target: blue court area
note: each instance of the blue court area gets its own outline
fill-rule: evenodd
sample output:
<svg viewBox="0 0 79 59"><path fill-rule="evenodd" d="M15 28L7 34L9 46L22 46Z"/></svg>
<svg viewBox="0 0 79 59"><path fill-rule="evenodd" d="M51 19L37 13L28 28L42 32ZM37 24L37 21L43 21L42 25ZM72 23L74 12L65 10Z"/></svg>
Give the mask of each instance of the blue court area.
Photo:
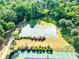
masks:
<svg viewBox="0 0 79 59"><path fill-rule="evenodd" d="M64 59L62 58L37 58L26 57L26 58L23 59Z"/></svg>
<svg viewBox="0 0 79 59"><path fill-rule="evenodd" d="M11 59L77 59L77 57L74 52L53 52L53 54L41 53L39 54L31 52L29 54L27 51L23 52L18 51L18 52L11 56Z"/></svg>

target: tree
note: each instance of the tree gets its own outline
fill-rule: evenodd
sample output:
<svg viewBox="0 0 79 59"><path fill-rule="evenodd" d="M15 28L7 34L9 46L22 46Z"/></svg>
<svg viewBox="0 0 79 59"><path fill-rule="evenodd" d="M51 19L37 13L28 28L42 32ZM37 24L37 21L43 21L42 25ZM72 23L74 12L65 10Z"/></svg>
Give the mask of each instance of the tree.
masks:
<svg viewBox="0 0 79 59"><path fill-rule="evenodd" d="M7 28L7 23L3 21L5 20L0 19L0 26L1 24L3 28L6 32Z"/></svg>
<svg viewBox="0 0 79 59"><path fill-rule="evenodd" d="M67 20L66 22L66 26L71 26L72 25L72 21L71 20Z"/></svg>
<svg viewBox="0 0 79 59"><path fill-rule="evenodd" d="M0 4L6 5L4 4L6 4L6 0L0 0Z"/></svg>
<svg viewBox="0 0 79 59"><path fill-rule="evenodd" d="M22 21L23 19L24 21L24 17L26 16L26 11L25 4L24 6L21 2L21 5L16 5L14 9L16 11L18 22Z"/></svg>
<svg viewBox="0 0 79 59"><path fill-rule="evenodd" d="M8 31L10 29L14 29L15 27L15 23L11 22L9 22L8 21L7 26Z"/></svg>
<svg viewBox="0 0 79 59"><path fill-rule="evenodd" d="M49 17L49 10L47 9L41 9L39 12L44 15L46 16L47 20L50 20L48 19Z"/></svg>
<svg viewBox="0 0 79 59"><path fill-rule="evenodd" d="M79 25L79 21L77 21L75 23L77 27Z"/></svg>
<svg viewBox="0 0 79 59"><path fill-rule="evenodd" d="M4 34L4 28L3 30L2 25L0 25L0 36L1 38Z"/></svg>
<svg viewBox="0 0 79 59"><path fill-rule="evenodd" d="M9 10L10 9L6 10L8 9L4 10L3 9L3 14L2 19L3 17L4 21L9 22L10 21L11 22L15 22L15 24L17 20L17 16L15 12L11 9Z"/></svg>
<svg viewBox="0 0 79 59"><path fill-rule="evenodd" d="M77 36L79 33L79 31L75 28L71 30L71 35L73 36Z"/></svg>
<svg viewBox="0 0 79 59"><path fill-rule="evenodd" d="M36 3L32 3L31 8L31 17L34 18L38 18L38 14L37 7Z"/></svg>
<svg viewBox="0 0 79 59"><path fill-rule="evenodd" d="M4 41L3 37L0 37L0 49L2 45L3 45Z"/></svg>
<svg viewBox="0 0 79 59"><path fill-rule="evenodd" d="M75 16L75 12L69 12L66 14L70 17L74 17Z"/></svg>
<svg viewBox="0 0 79 59"><path fill-rule="evenodd" d="M76 51L79 53L79 36L75 36L74 39L73 46L74 46Z"/></svg>
<svg viewBox="0 0 79 59"><path fill-rule="evenodd" d="M65 25L66 21L65 19L60 19L59 24L63 27L65 28L66 23Z"/></svg>

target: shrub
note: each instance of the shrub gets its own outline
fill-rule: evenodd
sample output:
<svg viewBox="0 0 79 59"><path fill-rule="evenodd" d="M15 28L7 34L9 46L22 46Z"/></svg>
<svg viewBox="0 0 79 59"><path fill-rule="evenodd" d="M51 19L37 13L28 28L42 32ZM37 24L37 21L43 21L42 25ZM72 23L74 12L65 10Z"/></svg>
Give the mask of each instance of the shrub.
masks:
<svg viewBox="0 0 79 59"><path fill-rule="evenodd" d="M10 55L8 54L6 57L6 59L10 59Z"/></svg>

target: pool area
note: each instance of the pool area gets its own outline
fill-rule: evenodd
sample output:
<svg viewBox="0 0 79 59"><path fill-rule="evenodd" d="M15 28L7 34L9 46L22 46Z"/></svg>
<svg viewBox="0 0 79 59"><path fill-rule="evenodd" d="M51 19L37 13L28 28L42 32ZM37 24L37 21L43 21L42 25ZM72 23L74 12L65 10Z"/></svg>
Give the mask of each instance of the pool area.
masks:
<svg viewBox="0 0 79 59"><path fill-rule="evenodd" d="M71 58L76 59L77 59L77 58L74 52L53 52L53 54L42 53L38 54L40 53L36 53L30 52L29 54L26 50L25 52L18 51L18 52L13 55L12 55L10 59L73 59Z"/></svg>

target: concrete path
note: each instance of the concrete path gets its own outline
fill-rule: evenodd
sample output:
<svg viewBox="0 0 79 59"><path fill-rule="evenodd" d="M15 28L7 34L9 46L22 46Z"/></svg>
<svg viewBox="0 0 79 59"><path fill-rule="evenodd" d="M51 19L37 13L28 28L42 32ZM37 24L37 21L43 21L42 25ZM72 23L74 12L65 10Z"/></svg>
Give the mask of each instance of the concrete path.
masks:
<svg viewBox="0 0 79 59"><path fill-rule="evenodd" d="M7 45L2 57L1 58L1 59L5 59L6 56L8 51L11 44L14 39L14 37L11 37L9 42L8 45Z"/></svg>
<svg viewBox="0 0 79 59"><path fill-rule="evenodd" d="M12 41L13 43L14 37L12 36L9 40L8 45L6 47L6 49L5 49L3 54L1 58L0 59L5 59L7 55L8 50L9 52L9 46L10 48ZM16 33L18 30L17 28L14 32Z"/></svg>

